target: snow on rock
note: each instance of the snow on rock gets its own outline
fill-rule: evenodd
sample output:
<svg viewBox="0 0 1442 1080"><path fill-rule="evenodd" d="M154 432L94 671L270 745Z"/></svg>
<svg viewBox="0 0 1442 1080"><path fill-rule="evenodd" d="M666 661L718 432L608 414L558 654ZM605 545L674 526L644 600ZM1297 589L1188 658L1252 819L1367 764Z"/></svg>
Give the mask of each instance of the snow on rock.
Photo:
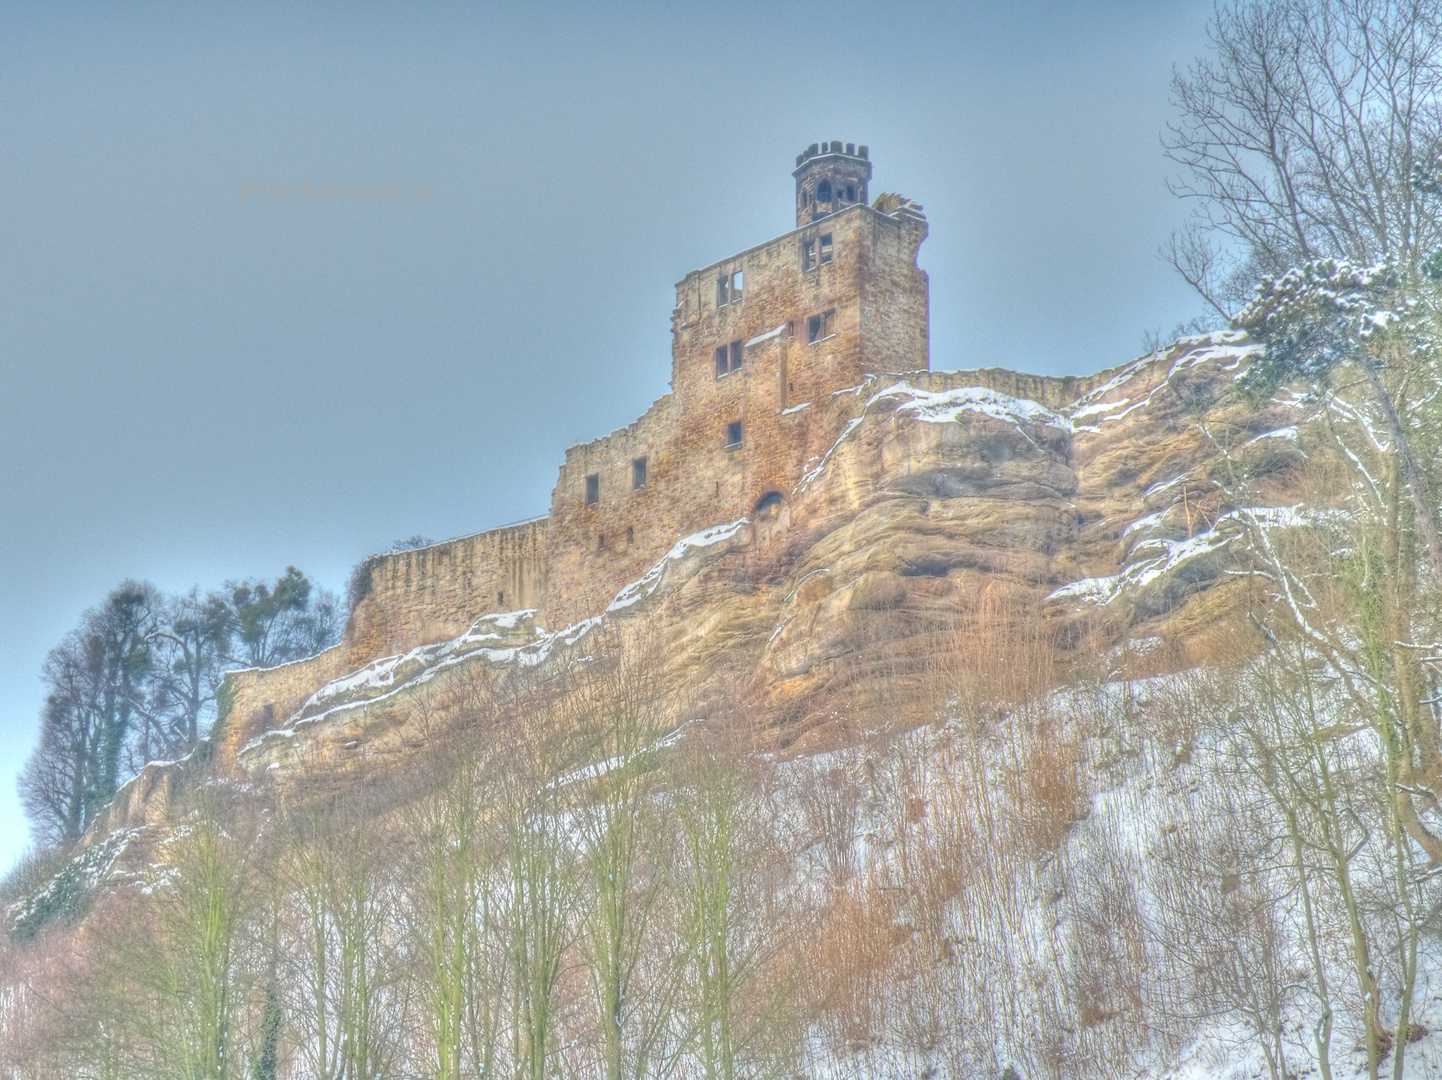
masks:
<svg viewBox="0 0 1442 1080"><path fill-rule="evenodd" d="M1297 441L1299 437L1297 426L1293 425L1260 434L1248 441L1245 445L1251 445L1263 440L1277 438Z"/></svg>
<svg viewBox="0 0 1442 1080"><path fill-rule="evenodd" d="M262 732L241 749L242 757L264 746L290 740L307 728L331 721L352 710L384 702L405 689L420 687L443 671L466 661L534 667L546 661L557 647L570 647L604 623L605 615L589 618L552 633L535 626L534 609L482 616L461 636L448 641L420 646L403 654L377 659L358 670L327 683L308 698L284 727ZM671 571L697 553L734 539L750 522L745 518L708 528L679 540L643 577L622 589L607 609L607 614L617 614L656 592Z"/></svg>
<svg viewBox="0 0 1442 1080"><path fill-rule="evenodd" d="M845 443L875 406L897 402L890 410L896 414L906 414L922 422L933 423L960 422L966 414L980 415L1015 425L1029 442L1036 443L1025 430L1032 425L1050 426L1068 434L1072 431L1071 421L1031 399L1016 398L978 385L936 392L917 388L905 379L875 393L851 421L817 465L803 476L799 489L804 490L821 474L838 448Z"/></svg>
<svg viewBox="0 0 1442 1080"><path fill-rule="evenodd" d="M1108 576L1081 579L1058 589L1047 596L1046 600L1070 600L1095 603L1104 605L1110 602L1116 595L1120 580L1119 576Z"/></svg>
<svg viewBox="0 0 1442 1080"><path fill-rule="evenodd" d="M1035 401L1013 397L982 387L966 387L935 393L916 389L905 381L892 386L873 397L871 403L899 396L910 398L895 408L896 413L909 413L923 421L941 423L959 421L963 413L976 413L1018 425L1041 424L1052 426L1071 433L1071 421Z"/></svg>
<svg viewBox="0 0 1442 1080"><path fill-rule="evenodd" d="M729 540L738 534L750 521L744 517L728 524L713 526L690 535L677 542L669 552L649 571L641 579L624 587L607 608L607 612L618 611L630 606L654 592L671 565L677 561L683 559L694 550L705 548Z"/></svg>
<svg viewBox="0 0 1442 1080"><path fill-rule="evenodd" d="M5 914L12 935L19 940L30 940L45 926L55 920L74 917L84 910L93 895L109 878L112 870L136 834L136 829L121 829L70 858L41 890L6 909Z"/></svg>
<svg viewBox="0 0 1442 1080"><path fill-rule="evenodd" d="M1048 600L1066 600L1087 604L1108 605L1125 591L1141 589L1174 572L1184 564L1219 551L1253 530L1288 528L1315 523L1335 516L1335 512L1308 512L1299 507L1247 507L1222 515L1210 529L1186 539L1177 540L1162 536L1144 537L1132 548L1120 573L1114 576L1080 579L1049 593ZM1125 531L1125 535L1155 527L1165 515L1162 511L1134 521Z"/></svg>
<svg viewBox="0 0 1442 1080"><path fill-rule="evenodd" d="M1179 372L1205 364L1215 364L1220 370L1235 373L1248 359L1261 354L1263 346L1251 341L1246 332L1229 331L1181 338L1166 349L1149 353L1116 370L1112 377L1074 402L1066 412L1073 422L1087 420L1088 424L1077 424L1075 431L1096 434L1104 424L1119 421L1131 413L1149 405L1154 395L1169 384ZM1152 371L1155 365L1166 357L1174 357L1166 373L1141 399L1126 397L1114 401L1109 399L1129 382Z"/></svg>

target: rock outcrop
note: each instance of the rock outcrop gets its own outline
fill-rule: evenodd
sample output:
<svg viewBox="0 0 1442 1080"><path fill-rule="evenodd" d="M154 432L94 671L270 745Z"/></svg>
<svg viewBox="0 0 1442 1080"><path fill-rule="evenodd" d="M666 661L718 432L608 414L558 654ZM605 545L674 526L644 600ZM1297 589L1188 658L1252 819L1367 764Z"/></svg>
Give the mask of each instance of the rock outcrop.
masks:
<svg viewBox="0 0 1442 1080"><path fill-rule="evenodd" d="M830 400L843 434L791 492L747 518L683 538L648 574L622 591L603 615L560 629L542 628L530 611L485 617L460 636L348 671L336 670L337 654L232 679L224 714L203 750L183 764L152 767L125 788L96 834L159 819L187 773L282 784L297 763L323 761L338 775L389 768L414 748L416 703L460 677L559 663L584 654L598 633L644 637L670 680L701 703L712 693L743 692L755 705L774 744L801 748L833 742L832 720L882 710L895 719L925 705L925 668L938 649L952 647L958 627L984 603L1041 636L1058 663L1087 662L1126 639L1165 643L1165 663L1181 666L1245 645L1246 621L1237 617L1248 585L1234 539L1257 513L1296 504L1302 454L1294 409L1277 403L1255 410L1233 393L1234 378L1255 348L1240 334L1194 338L1090 379L1049 379L996 370L914 373L872 378Z"/></svg>

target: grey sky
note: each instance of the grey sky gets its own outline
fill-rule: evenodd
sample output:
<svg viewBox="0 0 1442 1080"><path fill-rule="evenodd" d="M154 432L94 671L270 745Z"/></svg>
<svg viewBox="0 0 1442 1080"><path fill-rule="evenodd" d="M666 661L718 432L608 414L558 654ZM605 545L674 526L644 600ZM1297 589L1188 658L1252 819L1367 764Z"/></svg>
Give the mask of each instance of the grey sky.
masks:
<svg viewBox="0 0 1442 1080"><path fill-rule="evenodd" d="M414 532L440 539L544 512L564 447L627 423L667 389L672 284L686 272L791 228L794 155L820 138L868 143L876 169L871 191L897 190L924 203L932 228L920 260L931 276L933 367L999 365L1052 373L1088 372L1135 356L1143 330L1170 327L1200 309L1154 252L1185 211L1166 193L1158 133L1168 119L1169 70L1202 50L1207 6L1200 3L745 4L329 5L6 5L0 12L0 811L0 869L25 843L13 779L36 738L42 657L91 605L127 576L173 589L278 573L292 563L339 591L356 560ZM241 200L246 183L429 186L430 200L376 205Z"/></svg>

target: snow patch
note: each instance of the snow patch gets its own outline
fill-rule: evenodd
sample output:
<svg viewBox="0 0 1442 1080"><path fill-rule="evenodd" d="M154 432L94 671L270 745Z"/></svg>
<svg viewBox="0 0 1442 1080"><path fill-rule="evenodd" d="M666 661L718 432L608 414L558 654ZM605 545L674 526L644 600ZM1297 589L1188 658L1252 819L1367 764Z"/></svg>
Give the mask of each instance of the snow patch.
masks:
<svg viewBox="0 0 1442 1080"><path fill-rule="evenodd" d="M646 575L622 589L608 607L608 612L621 610L632 605L654 592L672 563L685 557L689 552L729 540L749 524L749 519L744 517L728 524L713 526L690 535L677 542L673 547Z"/></svg>
<svg viewBox="0 0 1442 1080"><path fill-rule="evenodd" d="M786 331L788 324L783 324L770 331L752 338L745 342L745 347L750 347L778 337Z"/></svg>
<svg viewBox="0 0 1442 1080"><path fill-rule="evenodd" d="M1072 431L1071 421L1035 401L1012 397L984 387L965 387L939 392L918 389L905 379L874 394L815 466L803 476L799 488L804 491L820 475L835 452L851 435L873 407L879 403L901 399L894 409L895 413L907 413L924 422L945 423L959 421L964 413L980 414L1015 425L1023 436L1034 443L1025 428L1030 425L1050 426L1068 433ZM850 389L836 393L855 392Z"/></svg>

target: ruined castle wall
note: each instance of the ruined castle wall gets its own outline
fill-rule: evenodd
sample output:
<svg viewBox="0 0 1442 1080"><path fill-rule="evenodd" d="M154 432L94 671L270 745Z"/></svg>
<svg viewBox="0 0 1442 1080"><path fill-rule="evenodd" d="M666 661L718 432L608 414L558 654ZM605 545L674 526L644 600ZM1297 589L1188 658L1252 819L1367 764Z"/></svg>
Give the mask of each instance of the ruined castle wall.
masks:
<svg viewBox="0 0 1442 1080"><path fill-rule="evenodd" d="M368 591L355 607L341 643L315 656L269 669L251 669L229 673L222 698L223 716L216 732L221 761L234 762L234 753L261 732L284 725L312 693L332 680L356 670L376 659L401 653L422 644L458 637L484 614L539 607L545 590L545 541L548 519L542 518L412 550L387 553L373 562Z"/></svg>
<svg viewBox="0 0 1442 1080"><path fill-rule="evenodd" d="M387 553L372 567L369 590L355 607L346 634L347 659L355 668L379 657L401 653L418 645L457 637L484 614L539 607L545 590L546 517L411 550Z"/></svg>
<svg viewBox="0 0 1442 1080"><path fill-rule="evenodd" d="M917 266L917 252L928 231L925 219L905 209L895 215L871 214L867 220L871 226L862 232L862 239L870 248L861 280L861 318L865 330L861 360L863 372L876 373L929 368L929 283L926 273Z"/></svg>
<svg viewBox="0 0 1442 1080"><path fill-rule="evenodd" d="M1008 396L1035 401L1053 410L1062 410L1108 380L1114 372L1109 370L1090 376L1051 376L1016 372L1000 368L907 373L905 377L915 387L933 392L976 386L984 387Z"/></svg>
<svg viewBox="0 0 1442 1080"><path fill-rule="evenodd" d="M238 750L262 732L282 726L318 688L359 666L349 664L347 645L342 642L314 656L272 668L233 671L226 675L219 698L220 714L212 735L217 745L216 761L223 771L234 766Z"/></svg>
<svg viewBox="0 0 1442 1080"><path fill-rule="evenodd" d="M568 448L553 495L548 553L548 593L539 621L554 630L604 608L623 585L638 578L675 540L675 520L665 497L676 481L674 450L677 433L677 412L674 397L659 398L641 418L601 439ZM596 476L598 484L596 504L586 502L586 477ZM646 459L646 483L635 488L634 462Z"/></svg>
<svg viewBox="0 0 1442 1080"><path fill-rule="evenodd" d="M711 525L749 516L766 495L790 497L801 478L832 445L847 417L831 403L834 390L859 384L868 370L865 341L880 332L870 363L886 370L926 368L926 277L915 264L916 249L925 235L924 219L890 217L860 204L691 274L678 283L673 325L672 391L639 421L602 439L569 450L553 493L547 562L549 583L541 620L552 629L601 612L619 590L655 564L679 538ZM830 263L805 269L802 249L825 234L831 236ZM745 280L740 302L720 302L716 283L740 272ZM740 368L717 373L716 350L740 346ZM646 457L647 481L643 490L632 486L634 461ZM827 317L827 334L810 343L808 320ZM587 505L587 477L597 477L597 502ZM732 424L740 424L741 444L727 445ZM862 323L869 302L872 323Z"/></svg>

